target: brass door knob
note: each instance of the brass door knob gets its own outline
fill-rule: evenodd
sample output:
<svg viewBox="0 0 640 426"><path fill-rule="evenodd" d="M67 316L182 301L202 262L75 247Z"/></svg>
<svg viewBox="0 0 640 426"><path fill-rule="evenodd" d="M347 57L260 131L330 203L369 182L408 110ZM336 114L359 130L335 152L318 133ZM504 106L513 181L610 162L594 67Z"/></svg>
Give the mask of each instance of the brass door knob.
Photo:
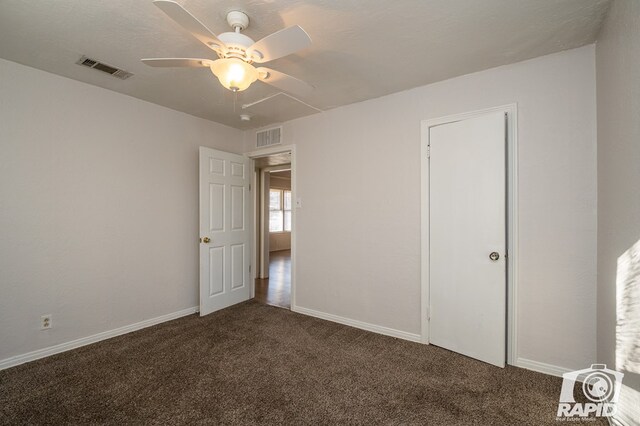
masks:
<svg viewBox="0 0 640 426"><path fill-rule="evenodd" d="M204 237L200 239L201 241L201 242L205 243L209 243L211 241L209 237Z"/></svg>

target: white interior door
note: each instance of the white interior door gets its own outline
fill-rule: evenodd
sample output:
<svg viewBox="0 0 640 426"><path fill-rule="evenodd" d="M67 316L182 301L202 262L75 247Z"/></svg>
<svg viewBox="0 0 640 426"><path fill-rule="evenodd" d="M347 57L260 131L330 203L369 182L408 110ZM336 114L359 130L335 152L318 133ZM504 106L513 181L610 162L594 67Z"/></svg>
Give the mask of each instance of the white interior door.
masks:
<svg viewBox="0 0 640 426"><path fill-rule="evenodd" d="M430 343L501 367L505 366L506 348L506 219L505 154L506 144L505 113L498 112L429 128L430 157L429 162L429 237L429 257Z"/></svg>
<svg viewBox="0 0 640 426"><path fill-rule="evenodd" d="M200 312L201 316L243 301L249 299L251 294L250 273L251 240L250 195L249 191L250 177L250 160L240 155L220 151L200 146Z"/></svg>

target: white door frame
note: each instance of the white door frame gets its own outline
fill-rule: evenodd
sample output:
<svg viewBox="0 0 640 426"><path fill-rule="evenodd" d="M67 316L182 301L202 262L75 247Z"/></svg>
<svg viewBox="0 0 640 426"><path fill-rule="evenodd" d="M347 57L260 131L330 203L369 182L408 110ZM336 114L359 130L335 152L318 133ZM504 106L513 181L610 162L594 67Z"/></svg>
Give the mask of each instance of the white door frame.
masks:
<svg viewBox="0 0 640 426"><path fill-rule="evenodd" d="M506 359L508 364L515 364L518 358L517 351L517 288L518 276L517 272L518 258L518 202L517 103L506 105L421 121L421 343L429 344L429 198L429 161L428 156L429 136L429 128L440 125L476 117L494 112L503 112L507 114L507 181L506 201L507 211L507 313L506 324L507 350Z"/></svg>
<svg viewBox="0 0 640 426"><path fill-rule="evenodd" d="M291 145L280 145L261 149L249 152L244 155L253 160L263 157L267 157L276 154L291 153L291 190L292 202L291 233L291 286L290 303L292 312L296 309L295 287L296 279L296 265L295 261L296 257L296 199L297 188L296 181L296 147L294 143ZM255 228L255 224L259 214L258 207L254 202L252 226L254 226L253 233L254 248L257 244L257 234ZM252 268L251 277L253 283L255 283L256 272L257 268ZM253 250L252 264L257 266L256 250ZM254 179L254 184L256 180L255 175L255 161L253 161ZM255 285L252 285L252 297L254 297Z"/></svg>

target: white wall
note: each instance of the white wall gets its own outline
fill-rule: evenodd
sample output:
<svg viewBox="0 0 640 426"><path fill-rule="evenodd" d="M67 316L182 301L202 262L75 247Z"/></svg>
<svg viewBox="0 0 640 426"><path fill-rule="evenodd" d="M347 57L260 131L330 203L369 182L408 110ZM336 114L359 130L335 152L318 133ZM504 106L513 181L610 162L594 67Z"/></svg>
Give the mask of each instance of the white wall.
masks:
<svg viewBox="0 0 640 426"><path fill-rule="evenodd" d="M518 102L519 123L519 230L518 357L565 368L584 368L595 360L596 256L596 136L595 61L593 45L426 86L284 123L284 144L296 144L296 196L303 199L303 208L296 211L296 306L407 333L420 334L420 120ZM245 150L250 150L254 132L245 132Z"/></svg>
<svg viewBox="0 0 640 426"><path fill-rule="evenodd" d="M270 233L269 238L269 251L272 252L284 250L291 250L291 232L280 232L278 233Z"/></svg>
<svg viewBox="0 0 640 426"><path fill-rule="evenodd" d="M613 4L598 40L596 51L597 65L598 155L598 360L624 373L623 401L619 411L622 416L640 423L640 350L637 345L640 340L640 300L626 298L619 308L621 312L627 311L632 321L620 321L623 326L622 333L616 334L617 313L616 292L616 282L621 279L620 272L630 273L635 267L636 275L631 274L628 281L620 281L626 286L640 288L640 161L640 3L636 0L616 0ZM624 255L635 244L635 262L623 263ZM636 347L635 360L619 352L626 346ZM616 339L621 347L616 348ZM631 414L632 407L636 413Z"/></svg>
<svg viewBox="0 0 640 426"><path fill-rule="evenodd" d="M198 146L203 145L235 152L241 151L241 132L233 129L103 89L0 59L0 281L0 361L6 358L192 307L198 305ZM53 314L53 329L45 331L38 330L42 314Z"/></svg>

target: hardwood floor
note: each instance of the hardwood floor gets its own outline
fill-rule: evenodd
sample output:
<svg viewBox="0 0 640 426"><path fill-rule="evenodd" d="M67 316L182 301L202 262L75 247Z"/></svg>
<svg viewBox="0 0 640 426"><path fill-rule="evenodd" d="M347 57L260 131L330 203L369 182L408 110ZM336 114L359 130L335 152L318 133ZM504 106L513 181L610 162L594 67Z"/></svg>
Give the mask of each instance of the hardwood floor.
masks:
<svg viewBox="0 0 640 426"><path fill-rule="evenodd" d="M269 279L255 279L255 300L261 303L290 309L291 275L291 254L290 250L270 252L269 275Z"/></svg>

